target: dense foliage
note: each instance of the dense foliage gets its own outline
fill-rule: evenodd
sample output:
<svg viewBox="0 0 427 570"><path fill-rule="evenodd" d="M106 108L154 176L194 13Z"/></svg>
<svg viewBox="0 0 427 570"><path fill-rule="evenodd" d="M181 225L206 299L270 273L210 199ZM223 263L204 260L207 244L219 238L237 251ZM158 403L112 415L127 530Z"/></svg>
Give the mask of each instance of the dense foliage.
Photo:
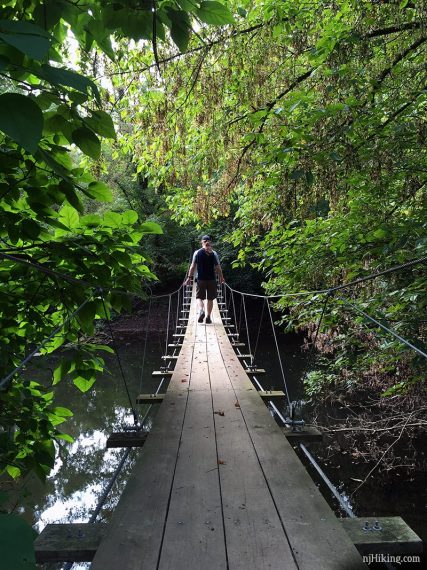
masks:
<svg viewBox="0 0 427 570"><path fill-rule="evenodd" d="M138 170L166 196L176 218L202 225L227 215L234 220L226 240L239 249L236 265L257 267L264 275L266 291L272 294L322 289L423 256L427 250L426 223L426 85L427 5L425 1L339 1L271 0L235 3L236 29L211 33L201 46L194 37L185 57L177 57L165 47L159 52L161 74L148 67L138 51L121 60L111 80L121 94L118 106L124 119L137 125L122 137L121 145L133 147ZM327 343L320 334L318 348L335 357L308 378L309 393L319 392L325 384L354 388L362 378L382 378L383 389L405 389L423 377L424 359L361 317L337 296L329 300L324 319ZM421 346L426 339L425 317L426 295L425 265L420 264L342 293L347 300L353 296L359 306L404 337ZM280 303L288 328L312 330L321 313L324 297L285 297Z"/></svg>

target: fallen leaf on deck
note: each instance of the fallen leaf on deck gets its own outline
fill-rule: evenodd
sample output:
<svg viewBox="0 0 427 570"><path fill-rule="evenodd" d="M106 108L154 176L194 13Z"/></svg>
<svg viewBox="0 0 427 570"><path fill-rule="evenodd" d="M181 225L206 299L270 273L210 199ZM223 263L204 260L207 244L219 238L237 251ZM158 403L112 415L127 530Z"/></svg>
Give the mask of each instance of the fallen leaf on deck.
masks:
<svg viewBox="0 0 427 570"><path fill-rule="evenodd" d="M182 379L181 382L184 383L188 381L186 379Z"/></svg>
<svg viewBox="0 0 427 570"><path fill-rule="evenodd" d="M238 408L240 408L240 405L238 401L235 402L235 407Z"/></svg>
<svg viewBox="0 0 427 570"><path fill-rule="evenodd" d="M218 464L221 465L225 465L226 463L225 461L218 459Z"/></svg>
<svg viewBox="0 0 427 570"><path fill-rule="evenodd" d="M222 411L214 411L214 414L216 414L220 416L224 416L224 412Z"/></svg>

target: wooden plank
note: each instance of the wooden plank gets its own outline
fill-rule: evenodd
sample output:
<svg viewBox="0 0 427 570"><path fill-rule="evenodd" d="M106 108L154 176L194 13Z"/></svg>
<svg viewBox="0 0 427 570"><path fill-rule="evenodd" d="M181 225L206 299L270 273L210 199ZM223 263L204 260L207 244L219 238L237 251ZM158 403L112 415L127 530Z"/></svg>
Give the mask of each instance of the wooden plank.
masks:
<svg viewBox="0 0 427 570"><path fill-rule="evenodd" d="M159 371L154 371L152 372L152 376L162 376L160 377L167 376L171 376L173 375L173 371L171 370L167 370L161 371L161 370Z"/></svg>
<svg viewBox="0 0 427 570"><path fill-rule="evenodd" d="M389 554L420 554L423 550L422 540L418 536L405 522L401 517L359 517L353 518L339 519L341 524L359 551L363 555L373 555L378 553Z"/></svg>
<svg viewBox="0 0 427 570"><path fill-rule="evenodd" d="M244 372L237 357L232 348L225 332L218 328L217 335L222 356L226 364L227 369L261 466L299 568L303 570L334 570L366 568L353 544L343 530L332 511L301 463L279 427L269 413L248 377Z"/></svg>
<svg viewBox="0 0 427 570"><path fill-rule="evenodd" d="M148 432L134 431L128 431L126 432L113 432L108 438L106 444L106 448L133 447L141 447L144 445L148 435Z"/></svg>
<svg viewBox="0 0 427 570"><path fill-rule="evenodd" d="M283 433L288 440L292 444L301 442L305 443L310 442L319 442L323 440L323 433L318 430L312 426L304 425L300 430L298 427L297 431L293 431L291 427L283 427L282 429Z"/></svg>
<svg viewBox="0 0 427 570"><path fill-rule="evenodd" d="M164 400L165 394L141 394L137 396L136 401L137 404L149 404L160 403Z"/></svg>
<svg viewBox="0 0 427 570"><path fill-rule="evenodd" d="M244 359L248 359L252 358L252 355L248 354L237 354L237 357L240 358Z"/></svg>
<svg viewBox="0 0 427 570"><path fill-rule="evenodd" d="M284 392L279 390L266 390L264 391L258 391L259 396L264 399L266 399L281 398L286 396Z"/></svg>
<svg viewBox="0 0 427 570"><path fill-rule="evenodd" d="M217 343L215 328L207 330L208 342L208 362L212 388L212 393L219 463L219 475L221 484L228 563L231 570L280 570L297 568L283 528L267 486L248 432Z"/></svg>
<svg viewBox="0 0 427 570"><path fill-rule="evenodd" d="M216 447L212 405L207 363L206 342L206 327L197 327L189 389L188 401L168 513L158 570L227 569L221 505L221 496L218 477L218 462Z"/></svg>
<svg viewBox="0 0 427 570"><path fill-rule="evenodd" d="M37 563L54 562L87 562L92 561L98 547L106 533L107 528L105 524L97 523L71 523L67 524L48 524L37 537L34 542L34 549Z"/></svg>
<svg viewBox="0 0 427 570"><path fill-rule="evenodd" d="M180 348L184 345L181 343L170 343L169 342L168 347L178 347Z"/></svg>
<svg viewBox="0 0 427 570"><path fill-rule="evenodd" d="M175 468L187 403L188 391L188 380L190 376L195 334L195 324L190 324L186 332L186 345L182 349L162 405L157 413L153 426L113 515L107 535L101 543L92 563L91 570L116 570L121 568L128 570L155 569L158 564L162 541L165 519L167 515Z"/></svg>
<svg viewBox="0 0 427 570"><path fill-rule="evenodd" d="M164 360L171 360L178 359L178 355L163 355L161 358Z"/></svg>
<svg viewBox="0 0 427 570"><path fill-rule="evenodd" d="M245 368L244 371L247 374L263 374L266 372L265 369L251 368Z"/></svg>
<svg viewBox="0 0 427 570"><path fill-rule="evenodd" d="M184 338L185 337L185 333L173 333L172 335L173 337L177 337Z"/></svg>

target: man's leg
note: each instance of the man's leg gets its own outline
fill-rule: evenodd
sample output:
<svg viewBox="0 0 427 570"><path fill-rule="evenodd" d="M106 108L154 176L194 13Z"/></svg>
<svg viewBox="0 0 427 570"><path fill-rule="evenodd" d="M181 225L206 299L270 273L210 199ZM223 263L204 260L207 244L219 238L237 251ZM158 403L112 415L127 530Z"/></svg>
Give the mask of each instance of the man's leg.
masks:
<svg viewBox="0 0 427 570"><path fill-rule="evenodd" d="M199 323L203 322L203 320L205 316L204 303L203 299L199 298L197 299L198 309L198 315L199 313L198 321Z"/></svg>
<svg viewBox="0 0 427 570"><path fill-rule="evenodd" d="M207 316L210 317L213 307L213 300L207 300Z"/></svg>
<svg viewBox="0 0 427 570"><path fill-rule="evenodd" d="M213 279L213 281L209 281L207 287L207 314L205 322L208 324L212 323L211 318L211 314L213 307L213 301L216 297L216 283Z"/></svg>
<svg viewBox="0 0 427 570"><path fill-rule="evenodd" d="M206 287L205 282L201 281L198 281L197 284L196 290L196 294L198 309L198 315L199 313L198 321L199 323L203 322L203 320L205 316L204 304L204 300L206 297Z"/></svg>

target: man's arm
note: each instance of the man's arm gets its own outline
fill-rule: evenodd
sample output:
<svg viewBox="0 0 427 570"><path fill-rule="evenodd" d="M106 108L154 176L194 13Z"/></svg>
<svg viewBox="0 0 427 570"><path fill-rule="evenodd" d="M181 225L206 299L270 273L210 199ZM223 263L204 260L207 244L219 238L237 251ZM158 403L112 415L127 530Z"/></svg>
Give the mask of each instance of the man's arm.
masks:
<svg viewBox="0 0 427 570"><path fill-rule="evenodd" d="M193 256L193 259L189 269L187 277L184 282L184 285L186 285L192 280L196 267L196 252Z"/></svg>
<svg viewBox="0 0 427 570"><path fill-rule="evenodd" d="M219 277L220 283L224 283L225 281L222 271L222 269L219 263L217 263L215 267L217 273Z"/></svg>

